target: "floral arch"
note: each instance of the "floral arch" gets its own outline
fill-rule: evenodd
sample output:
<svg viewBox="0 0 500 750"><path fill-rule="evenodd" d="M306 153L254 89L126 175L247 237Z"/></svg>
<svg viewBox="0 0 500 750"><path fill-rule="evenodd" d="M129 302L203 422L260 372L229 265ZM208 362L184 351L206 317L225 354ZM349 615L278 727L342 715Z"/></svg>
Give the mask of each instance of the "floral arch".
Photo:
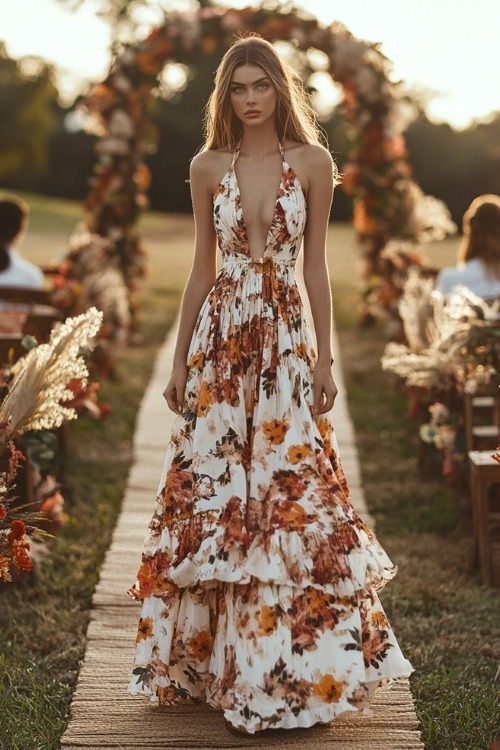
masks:
<svg viewBox="0 0 500 750"><path fill-rule="evenodd" d="M85 206L86 220L76 233L56 281L62 303L72 312L93 303L104 310L107 329L110 337L125 336L130 324L130 293L144 270L145 255L134 225L141 210L146 205L150 176L143 157L156 149L156 136L145 110L158 85L158 76L168 61L187 62L192 54L220 52L220 57L238 34L253 31L272 41L290 41L299 51L319 50L327 56L330 76L343 87L343 117L351 129L348 165L344 165L343 189L354 198L354 224L364 256L363 275L367 292L375 303L388 308L398 299L408 266L419 263L416 247L421 240L441 236L453 229L446 209L438 200L424 195L411 177L403 133L413 114L400 87L389 80L390 64L376 44L358 40L341 24L321 28L316 19L297 11L283 12L262 7L239 10L210 7L187 13L172 13L142 41L126 48L116 59L105 81L95 86L83 104L92 116L99 139L96 149L98 158Z"/></svg>

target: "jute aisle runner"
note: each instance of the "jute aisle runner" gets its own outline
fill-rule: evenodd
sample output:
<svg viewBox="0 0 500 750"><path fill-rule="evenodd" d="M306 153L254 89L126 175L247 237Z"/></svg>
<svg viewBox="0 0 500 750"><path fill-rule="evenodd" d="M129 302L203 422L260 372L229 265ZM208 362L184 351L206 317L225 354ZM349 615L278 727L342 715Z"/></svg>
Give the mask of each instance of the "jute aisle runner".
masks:
<svg viewBox="0 0 500 750"><path fill-rule="evenodd" d="M156 750L176 749L221 750L225 748L264 748L276 750L286 747L304 750L412 750L422 748L411 696L406 681L396 685L389 691L378 691L374 701L374 714L372 718L357 717L305 730L270 730L255 738L234 736L225 729L222 714L205 706L192 704L158 709L146 699L129 697L126 692L131 669L140 606L125 595L134 580L147 524L151 515L172 421L172 416L161 395L170 371L175 335L173 331L160 352L151 381L145 394L138 417L134 442L134 462L130 471L121 513L93 600L93 608L87 634L87 648L71 708L71 719L62 741L62 748ZM348 413L341 372L337 371L336 378L339 390L334 413L340 452L352 492L354 505L361 516L368 521L360 478L354 434Z"/></svg>

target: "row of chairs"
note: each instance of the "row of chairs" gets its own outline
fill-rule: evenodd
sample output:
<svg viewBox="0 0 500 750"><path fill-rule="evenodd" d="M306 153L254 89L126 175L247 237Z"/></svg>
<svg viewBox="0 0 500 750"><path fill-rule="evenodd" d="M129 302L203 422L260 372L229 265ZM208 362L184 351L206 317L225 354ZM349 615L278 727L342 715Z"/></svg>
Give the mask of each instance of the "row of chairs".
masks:
<svg viewBox="0 0 500 750"><path fill-rule="evenodd" d="M483 583L489 587L500 589L500 462L495 458L500 444L500 394L465 395L464 416L466 440L470 477L470 487L472 506L474 539Z"/></svg>
<svg viewBox="0 0 500 750"><path fill-rule="evenodd" d="M61 320L61 312L51 305L51 294L49 290L30 289L14 287L0 287L0 366L14 361L26 352L22 344L23 337L31 334L40 344L48 341L50 334L55 323Z"/></svg>

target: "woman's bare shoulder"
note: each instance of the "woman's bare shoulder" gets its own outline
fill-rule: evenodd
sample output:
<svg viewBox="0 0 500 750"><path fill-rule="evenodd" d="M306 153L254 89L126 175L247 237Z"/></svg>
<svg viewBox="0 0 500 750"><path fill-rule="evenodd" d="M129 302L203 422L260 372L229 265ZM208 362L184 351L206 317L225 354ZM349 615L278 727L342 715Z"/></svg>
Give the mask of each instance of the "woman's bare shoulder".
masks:
<svg viewBox="0 0 500 750"><path fill-rule="evenodd" d="M298 160L307 168L316 168L319 166L331 166L332 162L332 157L328 149L321 145L306 143L301 143L293 141L287 141L284 145L286 151L289 155Z"/></svg>
<svg viewBox="0 0 500 750"><path fill-rule="evenodd" d="M334 168L333 161L330 152L324 147L319 145L289 141L284 144L286 159L294 171L298 176L304 190L308 193L310 185L323 175L326 180Z"/></svg>
<svg viewBox="0 0 500 750"><path fill-rule="evenodd" d="M210 183L214 182L218 185L225 173L229 168L231 161L231 153L227 150L206 150L195 155L191 162L190 169L191 177L203 179Z"/></svg>

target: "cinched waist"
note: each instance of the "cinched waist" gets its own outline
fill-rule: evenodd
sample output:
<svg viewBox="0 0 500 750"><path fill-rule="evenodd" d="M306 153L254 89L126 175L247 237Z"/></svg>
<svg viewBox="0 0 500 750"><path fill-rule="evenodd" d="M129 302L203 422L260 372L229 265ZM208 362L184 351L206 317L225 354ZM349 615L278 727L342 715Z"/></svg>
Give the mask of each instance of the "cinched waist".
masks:
<svg viewBox="0 0 500 750"><path fill-rule="evenodd" d="M257 257L247 256L243 254L235 253L231 255L226 255L223 259L223 266L234 265L240 266L247 265L254 266L258 269L263 268L284 267L294 268L296 261L276 258L272 256Z"/></svg>

